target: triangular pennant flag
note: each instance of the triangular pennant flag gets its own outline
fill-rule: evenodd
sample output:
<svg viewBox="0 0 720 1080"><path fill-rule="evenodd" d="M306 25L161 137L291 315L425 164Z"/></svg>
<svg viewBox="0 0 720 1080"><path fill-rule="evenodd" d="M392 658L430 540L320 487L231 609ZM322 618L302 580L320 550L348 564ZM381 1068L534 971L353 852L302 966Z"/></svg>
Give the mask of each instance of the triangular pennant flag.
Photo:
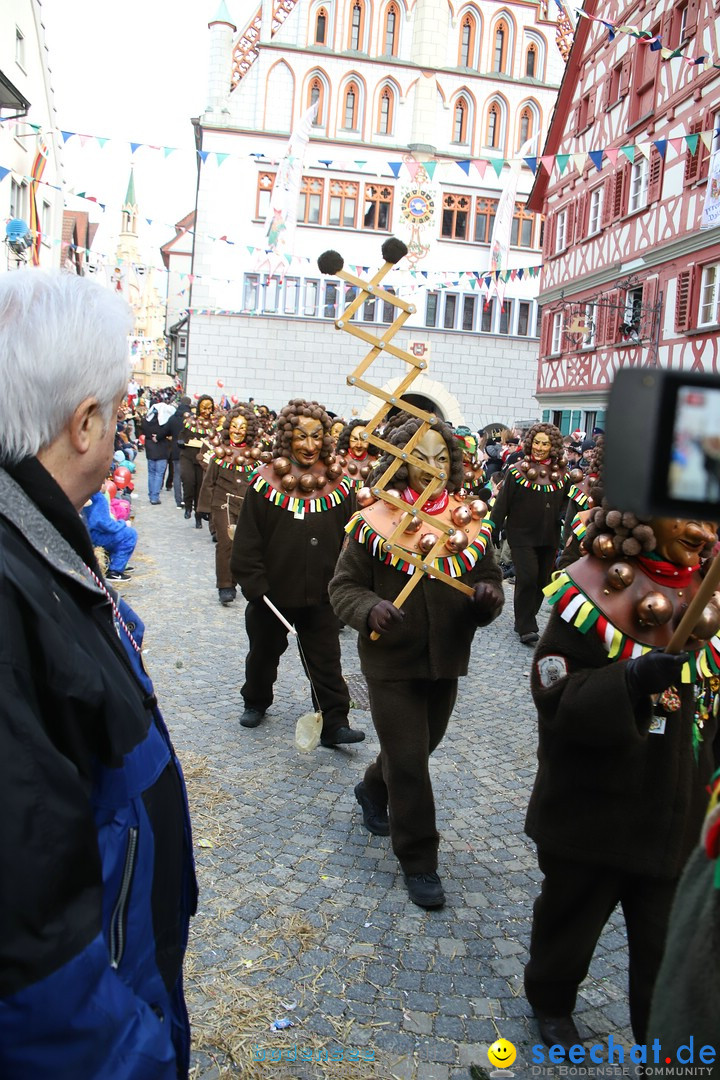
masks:
<svg viewBox="0 0 720 1080"><path fill-rule="evenodd" d="M582 174L587 161L588 153L583 152L573 154L573 159L576 169L579 174Z"/></svg>
<svg viewBox="0 0 720 1080"><path fill-rule="evenodd" d="M216 158L218 166L222 165L229 155L228 153L220 153L216 153Z"/></svg>
<svg viewBox="0 0 720 1080"><path fill-rule="evenodd" d="M327 168L329 168L333 163L332 159L319 159L319 164L323 165Z"/></svg>
<svg viewBox="0 0 720 1080"><path fill-rule="evenodd" d="M131 157L135 153L137 149L144 145L141 143L132 143L131 141L130 145L131 151Z"/></svg>
<svg viewBox="0 0 720 1080"><path fill-rule="evenodd" d="M197 152L201 159L203 163L203 165L206 161L209 151L198 150Z"/></svg>
<svg viewBox="0 0 720 1080"><path fill-rule="evenodd" d="M410 175L412 180L415 180L420 167L420 163L413 159L406 161L406 166Z"/></svg>
<svg viewBox="0 0 720 1080"><path fill-rule="evenodd" d="M588 155L593 164L599 172L602 168L603 150L596 150L594 151L589 151Z"/></svg>
<svg viewBox="0 0 720 1080"><path fill-rule="evenodd" d="M355 160L354 163L359 169L361 169L368 163L364 160Z"/></svg>
<svg viewBox="0 0 720 1080"><path fill-rule="evenodd" d="M506 163L504 159L491 159L491 163L497 177L499 178L504 167Z"/></svg>
<svg viewBox="0 0 720 1080"><path fill-rule="evenodd" d="M645 158L649 159L651 148L651 142L645 142L643 143L639 143L635 146Z"/></svg>
<svg viewBox="0 0 720 1080"><path fill-rule="evenodd" d="M476 278L472 277L470 281L470 285L471 289L475 289L477 282Z"/></svg>
<svg viewBox="0 0 720 1080"><path fill-rule="evenodd" d="M388 162L388 165L394 176L397 180L400 170L402 166L402 162Z"/></svg>
<svg viewBox="0 0 720 1080"><path fill-rule="evenodd" d="M163 149L164 157L167 158L175 149L174 147L170 147L165 146Z"/></svg>
<svg viewBox="0 0 720 1080"><path fill-rule="evenodd" d="M692 134L690 135L686 135L685 138L687 149L691 155L695 155L697 148L699 138L699 134Z"/></svg>
<svg viewBox="0 0 720 1080"><path fill-rule="evenodd" d="M555 160L554 155L545 155L541 157L541 162L547 173L551 175Z"/></svg>
<svg viewBox="0 0 720 1080"><path fill-rule="evenodd" d="M612 24L604 20L600 20L606 28L608 32L610 42L614 41L616 35L615 30Z"/></svg>
<svg viewBox="0 0 720 1080"><path fill-rule="evenodd" d="M700 133L700 137L707 150L710 151L712 150L712 146L714 134L712 130L710 131L704 131Z"/></svg>
<svg viewBox="0 0 720 1080"><path fill-rule="evenodd" d="M682 137L675 137L667 140L672 147L675 153L679 155L682 151Z"/></svg>
<svg viewBox="0 0 720 1080"><path fill-rule="evenodd" d="M620 147L620 151L625 155L630 163L634 163L635 157L635 149L637 148L633 145L626 146Z"/></svg>
<svg viewBox="0 0 720 1080"><path fill-rule="evenodd" d="M534 174L537 172L538 165L538 161L537 157L525 157L524 161Z"/></svg>
<svg viewBox="0 0 720 1080"><path fill-rule="evenodd" d="M429 177L431 181L434 176L437 164L437 161L429 161L423 163L423 166Z"/></svg>
<svg viewBox="0 0 720 1080"><path fill-rule="evenodd" d="M607 157L614 169L616 165L619 152L619 148L614 147L612 148L606 148L604 151L605 156Z"/></svg>
<svg viewBox="0 0 720 1080"><path fill-rule="evenodd" d="M517 272L517 279L521 281L525 273L524 268L520 268Z"/></svg>
<svg viewBox="0 0 720 1080"><path fill-rule="evenodd" d="M79 137L80 143L82 147L85 147L88 141L93 136L91 136L81 134L77 137Z"/></svg>
<svg viewBox="0 0 720 1080"><path fill-rule="evenodd" d="M0 183L6 177L11 170L7 168L0 166Z"/></svg>
<svg viewBox="0 0 720 1080"><path fill-rule="evenodd" d="M71 132L63 131L61 129L61 135L64 143L68 141L75 133Z"/></svg>
<svg viewBox="0 0 720 1080"><path fill-rule="evenodd" d="M488 163L486 160L473 160L472 163L478 172L481 178L484 178L485 173Z"/></svg>
<svg viewBox="0 0 720 1080"><path fill-rule="evenodd" d="M559 175L562 176L567 166L571 154L557 154L556 159L558 170Z"/></svg>
<svg viewBox="0 0 720 1080"><path fill-rule="evenodd" d="M103 149L104 145L108 142L108 139L104 137L97 137L97 141L101 149L102 147Z"/></svg>
<svg viewBox="0 0 720 1080"><path fill-rule="evenodd" d="M466 176L469 176L470 162L469 160L459 160L455 162L461 170L462 169Z"/></svg>
<svg viewBox="0 0 720 1080"><path fill-rule="evenodd" d="M653 144L663 160L664 160L666 156L667 146L667 140L662 139L653 142Z"/></svg>

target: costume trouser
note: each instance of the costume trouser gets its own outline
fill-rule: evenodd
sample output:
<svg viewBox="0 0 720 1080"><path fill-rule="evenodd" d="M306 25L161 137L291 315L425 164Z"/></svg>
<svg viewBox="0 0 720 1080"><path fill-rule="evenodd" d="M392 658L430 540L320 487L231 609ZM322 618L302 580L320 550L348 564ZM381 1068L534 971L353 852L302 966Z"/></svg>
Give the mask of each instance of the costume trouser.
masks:
<svg viewBox="0 0 720 1080"><path fill-rule="evenodd" d="M148 494L150 502L155 502L159 501L164 477L167 465L167 459L161 459L155 460L147 459Z"/></svg>
<svg viewBox="0 0 720 1080"><path fill-rule="evenodd" d="M311 683L313 707L323 713L323 734L327 734L342 726L348 725L349 691L342 675L338 620L329 603L299 608L289 608L276 604L288 621L295 626L301 646L303 666ZM273 701L273 687L276 680L279 661L288 644L288 631L261 599L247 604L245 618L249 647L245 668L245 684L240 691L246 706L264 712Z"/></svg>
<svg viewBox="0 0 720 1080"><path fill-rule="evenodd" d="M515 630L521 635L538 631L538 626L536 616L542 604L544 587L549 583L557 553L555 547L535 547L511 545L511 549L515 574L514 610Z"/></svg>
<svg viewBox="0 0 720 1080"><path fill-rule="evenodd" d="M439 835L436 828L434 796L429 771L429 757L442 740L457 697L457 679L381 681L367 678L372 718L380 745L380 754L365 772L364 780L369 798L380 807L388 806L392 848L406 874L436 872Z"/></svg>
<svg viewBox="0 0 720 1080"><path fill-rule="evenodd" d="M181 474L180 464L179 459L175 459L172 463L173 467L172 483L174 496L176 504L179 507L183 505L183 500Z"/></svg>
<svg viewBox="0 0 720 1080"><path fill-rule="evenodd" d="M528 1001L534 1009L552 1016L568 1016L573 1011L579 986L586 976L601 932L617 904L621 905L626 923L629 957L629 1001L632 1030L638 1044L645 1044L652 991L663 954L667 924L677 882L628 872L605 866L565 860L538 850L539 869L545 875L540 894L534 905L529 961L525 969L525 990Z"/></svg>
<svg viewBox="0 0 720 1080"><path fill-rule="evenodd" d="M189 448L189 453L181 450L180 466L183 494L183 499L186 511L197 511L197 504L204 476L202 466L194 460L199 448Z"/></svg>
<svg viewBox="0 0 720 1080"><path fill-rule="evenodd" d="M123 571L127 564L136 546L138 535L134 527L127 525L124 529L112 535L108 543L102 545L108 553L109 559L108 569L114 571Z"/></svg>
<svg viewBox="0 0 720 1080"><path fill-rule="evenodd" d="M217 540L215 551L216 577L216 585L218 589L231 588L236 585L230 567L230 561L233 542L229 534L229 523L236 525L242 500L236 498L231 500L229 509L212 509L211 514L211 520Z"/></svg>

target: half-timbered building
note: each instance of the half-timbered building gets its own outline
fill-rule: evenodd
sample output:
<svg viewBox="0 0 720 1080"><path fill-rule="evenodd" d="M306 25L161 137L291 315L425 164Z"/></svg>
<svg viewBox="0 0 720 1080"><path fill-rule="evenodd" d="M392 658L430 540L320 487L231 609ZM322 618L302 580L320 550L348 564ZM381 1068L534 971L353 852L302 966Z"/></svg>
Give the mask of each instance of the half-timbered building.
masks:
<svg viewBox="0 0 720 1080"><path fill-rule="evenodd" d="M720 131L720 71L711 64L720 62L717 0L634 0L624 6L615 0L587 0L575 37L528 206L533 211L546 214L540 299L542 313L537 395L545 416L568 431L602 425L609 387L618 367L636 365L713 372L718 371L720 315L720 227L701 228L714 135ZM716 179L709 192L711 200L720 195Z"/></svg>

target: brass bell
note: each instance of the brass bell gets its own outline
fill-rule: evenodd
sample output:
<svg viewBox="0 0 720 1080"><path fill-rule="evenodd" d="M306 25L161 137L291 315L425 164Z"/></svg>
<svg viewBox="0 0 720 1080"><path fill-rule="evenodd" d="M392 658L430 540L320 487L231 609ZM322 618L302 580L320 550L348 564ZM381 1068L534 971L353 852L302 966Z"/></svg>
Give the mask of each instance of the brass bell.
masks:
<svg viewBox="0 0 720 1080"><path fill-rule="evenodd" d="M329 464L327 471L327 476L334 480L339 478L342 474L342 467L336 462Z"/></svg>
<svg viewBox="0 0 720 1080"><path fill-rule="evenodd" d="M422 519L417 516L413 516L409 522L405 527L404 532L409 534L413 534L419 531L423 524Z"/></svg>
<svg viewBox="0 0 720 1080"><path fill-rule="evenodd" d="M355 476L358 472L358 466L353 462L347 463L347 471L350 475Z"/></svg>
<svg viewBox="0 0 720 1080"><path fill-rule="evenodd" d="M673 613L673 605L671 600L661 592L649 592L635 605L635 612L640 626L661 626L669 621Z"/></svg>
<svg viewBox="0 0 720 1080"><path fill-rule="evenodd" d="M290 473L282 476L281 483L282 488L287 492L293 491L297 485L297 480L295 476Z"/></svg>
<svg viewBox="0 0 720 1080"><path fill-rule="evenodd" d="M704 608L698 621L693 628L692 635L694 637L706 641L710 639L717 633L720 628L720 610L711 600Z"/></svg>
<svg viewBox="0 0 720 1080"><path fill-rule="evenodd" d="M568 475L570 480L575 484L581 483L584 478L584 475L581 469L572 469Z"/></svg>
<svg viewBox="0 0 720 1080"><path fill-rule="evenodd" d="M318 490L322 489L327 483L327 476L323 474L318 474L315 476L316 486Z"/></svg>
<svg viewBox="0 0 720 1080"><path fill-rule="evenodd" d="M551 482L555 483L559 480L560 476L560 475L556 470L552 472L551 471L550 478Z"/></svg>
<svg viewBox="0 0 720 1080"><path fill-rule="evenodd" d="M360 508L364 508L373 504L376 500L370 488L365 486L360 488L356 493L356 500L357 504Z"/></svg>
<svg viewBox="0 0 720 1080"><path fill-rule="evenodd" d="M473 517L470 506L461 505L454 508L451 512L451 519L456 526L461 527L469 524Z"/></svg>
<svg viewBox="0 0 720 1080"><path fill-rule="evenodd" d="M593 539L592 544L592 551L595 556L602 559L608 559L613 557L616 553L614 545L611 536L607 534L601 534Z"/></svg>
<svg viewBox="0 0 720 1080"><path fill-rule="evenodd" d="M418 539L418 549L424 554L429 554L437 542L438 538L434 533L425 533Z"/></svg>
<svg viewBox="0 0 720 1080"><path fill-rule="evenodd" d="M298 483L301 490L306 493L309 493L315 490L317 485L317 480L314 474L310 473L304 473L299 478Z"/></svg>
<svg viewBox="0 0 720 1080"><path fill-rule="evenodd" d="M394 488L386 488L386 494L392 497L399 499L402 497L400 491Z"/></svg>
<svg viewBox="0 0 720 1080"><path fill-rule="evenodd" d="M278 476L283 477L291 470L291 463L286 457L277 457L273 464L273 470ZM252 453L248 456L253 457Z"/></svg>
<svg viewBox="0 0 720 1080"><path fill-rule="evenodd" d="M464 470L464 482L468 484L472 483L474 479L474 472L471 470Z"/></svg>
<svg viewBox="0 0 720 1080"><path fill-rule="evenodd" d="M456 501L460 502L464 502L467 498L467 493L464 488L460 488L460 489L453 493L453 497Z"/></svg>
<svg viewBox="0 0 720 1080"><path fill-rule="evenodd" d="M360 469L360 475L364 480L368 477L371 471L371 467L368 465L363 465Z"/></svg>
<svg viewBox="0 0 720 1080"><path fill-rule="evenodd" d="M451 534L446 540L446 546L449 551L453 553L458 553L463 551L468 545L468 536L462 529L458 529Z"/></svg>
<svg viewBox="0 0 720 1080"><path fill-rule="evenodd" d="M520 470L524 473L527 473L530 467L528 460L522 460L519 465Z"/></svg>
<svg viewBox="0 0 720 1080"><path fill-rule="evenodd" d="M484 518L488 512L488 506L483 500L475 499L469 504L473 519L480 520Z"/></svg>
<svg viewBox="0 0 720 1080"><path fill-rule="evenodd" d="M272 453L268 451L265 451L260 454L260 460L264 463L268 463L272 461Z"/></svg>
<svg viewBox="0 0 720 1080"><path fill-rule="evenodd" d="M628 587L634 579L635 573L633 567L629 564L625 562L616 562L608 569L607 584L614 590L619 591Z"/></svg>
<svg viewBox="0 0 720 1080"><path fill-rule="evenodd" d="M535 467L529 466L526 471L526 475L529 480L533 480L537 479L538 475L538 471Z"/></svg>

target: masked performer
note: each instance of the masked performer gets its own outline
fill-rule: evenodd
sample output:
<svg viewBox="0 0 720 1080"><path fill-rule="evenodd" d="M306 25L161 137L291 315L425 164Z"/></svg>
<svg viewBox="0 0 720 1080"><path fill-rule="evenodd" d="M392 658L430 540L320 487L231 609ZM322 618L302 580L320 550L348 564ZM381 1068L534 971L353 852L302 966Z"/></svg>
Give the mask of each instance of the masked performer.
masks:
<svg viewBox="0 0 720 1080"><path fill-rule="evenodd" d="M455 530L445 555L437 560L438 568L474 587L473 599L427 574L399 610L392 603L415 568L399 554L387 551L384 544L403 515L384 501L375 501L368 488L357 494L363 508L347 527L350 539L340 558L329 590L338 617L358 631L358 651L369 691L372 716L381 752L354 790L368 831L389 836L403 871L410 898L421 907L441 907L445 898L437 867L438 842L433 792L429 772L429 756L442 740L456 700L458 677L467 673L471 643L477 627L486 625L498 615L503 605L502 580L489 543L490 527L482 522L486 506L448 493L462 488L462 451L449 426L439 422L417 442L413 455L444 471L449 480L441 481L422 510L437 519L438 532L417 518L400 543L422 557L449 525ZM393 481L409 509L431 479L424 466L400 466ZM413 418L384 436L396 446L405 445L421 424ZM376 474L384 473L390 459L381 455ZM369 640L373 630L382 636L376 641Z"/></svg>
<svg viewBox="0 0 720 1080"><path fill-rule="evenodd" d="M645 1044L651 994L661 959L669 912L677 881L701 830L711 772L720 653L720 611L715 601L706 606L683 655L662 652L701 581L700 563L717 536L715 523L641 518L606 507L594 509L584 542L590 553L569 566L546 590L554 611L534 656L531 685L539 721L538 770L527 814L526 832L537 843L539 866L545 877L534 910L529 962L525 972L525 988L545 1042L568 1047L581 1041L572 1017L578 988L585 977L601 931L617 904L622 905L628 936L630 1016L636 1043Z"/></svg>
<svg viewBox="0 0 720 1080"><path fill-rule="evenodd" d="M348 475L355 481L356 487L364 486L376 459L376 454L371 451L367 440L363 439L361 434L367 425L367 421L359 419L354 419L344 426L337 440L336 447L336 452Z"/></svg>
<svg viewBox="0 0 720 1080"><path fill-rule="evenodd" d="M189 411L185 416L183 426L178 439L180 450L180 466L186 519L191 519L194 508L196 528L202 528L202 515L198 509L198 501L205 473L200 459L206 443L210 441L216 433L216 424L213 417L214 409L213 399L208 395L202 395L198 400L195 416Z"/></svg>
<svg viewBox="0 0 720 1080"><path fill-rule="evenodd" d="M215 550L216 580L220 603L226 606L236 599L236 586L230 566L232 539L247 486L257 467L259 454L252 448L258 433L257 414L247 405L240 405L229 411L224 418L220 433L213 440L213 450L203 482L197 507L201 514L210 513L217 542Z"/></svg>
<svg viewBox="0 0 720 1080"><path fill-rule="evenodd" d="M287 649L287 630L262 600L265 595L296 628L315 706L323 714L322 745L329 746L362 741L365 733L351 728L348 723L349 695L341 670L338 621L330 606L327 589L344 537L344 529L353 511L353 484L334 459L330 432L331 419L317 402L294 399L280 412L273 462L260 467L243 503L233 544L230 568L247 601L246 626L249 643L242 696L246 707L240 721L244 727L257 727L271 704L280 656Z"/></svg>
<svg viewBox="0 0 720 1080"><path fill-rule="evenodd" d="M515 629L523 644L531 645L538 641L537 613L543 600L543 590L550 579L560 543L561 521L568 496L585 501L567 473L561 433L553 424L539 423L528 430L523 443L525 459L509 467L492 511L492 519L498 532L505 530L510 545L516 580L514 600Z"/></svg>

